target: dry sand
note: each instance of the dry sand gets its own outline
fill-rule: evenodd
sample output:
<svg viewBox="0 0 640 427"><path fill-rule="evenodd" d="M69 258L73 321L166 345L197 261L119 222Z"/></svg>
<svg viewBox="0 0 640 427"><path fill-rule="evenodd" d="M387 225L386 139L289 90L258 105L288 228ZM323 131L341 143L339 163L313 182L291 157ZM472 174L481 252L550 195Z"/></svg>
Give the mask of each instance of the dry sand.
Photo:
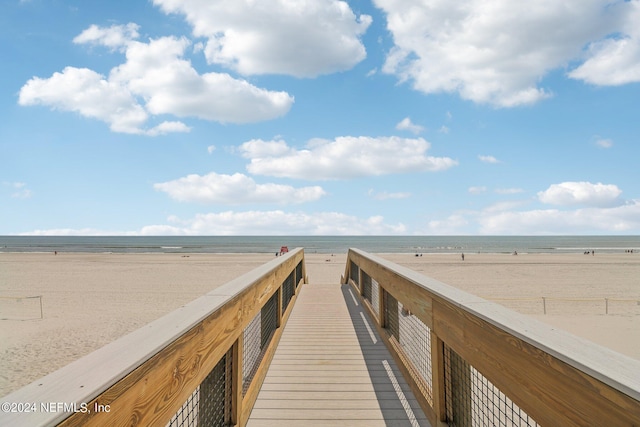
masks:
<svg viewBox="0 0 640 427"><path fill-rule="evenodd" d="M0 253L0 396L5 395L124 335L272 259L271 254L85 254ZM382 254L385 258L451 285L499 303L632 357L640 358L640 254L594 255L558 255L536 254L507 255L467 254L463 262L458 255ZM305 254L308 275L311 283L337 283L344 272L346 254ZM15 300L2 297L24 297L42 294L43 316L41 320L38 300ZM547 315L543 314L542 296L546 298ZM609 314L605 314L605 298L609 298Z"/></svg>

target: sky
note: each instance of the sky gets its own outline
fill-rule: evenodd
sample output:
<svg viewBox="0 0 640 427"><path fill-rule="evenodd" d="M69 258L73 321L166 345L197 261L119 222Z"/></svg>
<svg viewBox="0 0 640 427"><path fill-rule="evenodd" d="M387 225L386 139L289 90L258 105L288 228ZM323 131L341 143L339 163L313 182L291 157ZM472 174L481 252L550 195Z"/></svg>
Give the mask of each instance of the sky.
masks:
<svg viewBox="0 0 640 427"><path fill-rule="evenodd" d="M640 235L640 0L531 0L523 3L510 0L125 0L3 0L0 9L0 235L622 235Z"/></svg>

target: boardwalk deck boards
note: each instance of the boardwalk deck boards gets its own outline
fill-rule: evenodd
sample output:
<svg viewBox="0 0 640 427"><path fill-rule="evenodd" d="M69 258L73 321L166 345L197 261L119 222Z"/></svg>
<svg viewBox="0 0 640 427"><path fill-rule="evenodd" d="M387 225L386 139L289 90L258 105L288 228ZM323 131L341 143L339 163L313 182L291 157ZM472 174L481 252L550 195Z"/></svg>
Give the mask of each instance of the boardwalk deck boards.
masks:
<svg viewBox="0 0 640 427"><path fill-rule="evenodd" d="M299 426L341 425L358 426L429 426L428 421L396 366L391 356L372 326L367 328L360 313L362 309L348 293L348 285L318 285L308 284L303 287L286 326L266 377L248 422L247 427L279 426L288 424ZM390 377L384 362L388 365L394 377Z"/></svg>

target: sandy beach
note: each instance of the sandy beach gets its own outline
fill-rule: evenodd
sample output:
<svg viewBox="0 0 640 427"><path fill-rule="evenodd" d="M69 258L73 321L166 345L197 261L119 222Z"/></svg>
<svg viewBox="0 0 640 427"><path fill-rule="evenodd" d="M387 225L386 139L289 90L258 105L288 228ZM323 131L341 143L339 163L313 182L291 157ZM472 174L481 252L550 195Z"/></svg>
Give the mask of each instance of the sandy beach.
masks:
<svg viewBox="0 0 640 427"><path fill-rule="evenodd" d="M274 254L111 254L65 253L0 253L0 397L5 395L87 354L272 259ZM640 358L640 254L522 254L518 255L466 254L463 262L459 254L442 255L380 254L385 258L460 289L478 295L632 357ZM346 254L308 254L304 255L310 283L336 283L344 272ZM31 296L42 296L42 319L38 299L25 299Z"/></svg>

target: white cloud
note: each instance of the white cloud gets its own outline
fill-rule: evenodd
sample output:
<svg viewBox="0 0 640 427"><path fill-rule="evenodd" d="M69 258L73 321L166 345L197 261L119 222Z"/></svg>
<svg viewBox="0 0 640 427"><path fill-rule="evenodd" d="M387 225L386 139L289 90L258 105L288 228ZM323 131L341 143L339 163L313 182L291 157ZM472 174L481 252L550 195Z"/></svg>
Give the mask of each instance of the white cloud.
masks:
<svg viewBox="0 0 640 427"><path fill-rule="evenodd" d="M344 179L367 176L375 176L398 173L436 171L445 170L457 165L457 161L444 157L433 157L424 155L431 145L422 138L410 139L395 137L346 137L337 137L334 141L319 139L311 140L303 151L289 147L282 141L268 141L254 140L239 146L244 156L251 159L250 163L247 167L248 171L253 174L314 180Z"/></svg>
<svg viewBox="0 0 640 427"><path fill-rule="evenodd" d="M565 211L556 209L520 211L507 211L495 213L485 213L479 219L480 233L489 235L496 234L522 235L531 234L582 234L605 233L619 233L628 232L640 229L640 201L634 201L623 205L610 208L588 208Z"/></svg>
<svg viewBox="0 0 640 427"><path fill-rule="evenodd" d="M395 199L395 200L399 199L403 199L411 197L411 193L407 192L392 192L392 193L384 191L380 192L377 192L371 189L367 192L369 196L376 200L384 200Z"/></svg>
<svg viewBox="0 0 640 427"><path fill-rule="evenodd" d="M129 23L125 25L114 25L110 27L100 27L96 25L92 25L72 40L77 44L89 44L105 46L113 50L121 50L127 46L131 41L137 39L139 35L138 31L139 27L136 23Z"/></svg>
<svg viewBox="0 0 640 427"><path fill-rule="evenodd" d="M152 117L166 114L181 117L193 117L220 122L243 123L273 119L287 113L294 99L285 92L275 92L259 88L243 80L234 79L227 74L215 73L199 74L183 56L190 42L184 38L164 37L144 43L114 36L114 42L107 35L120 34L125 30L119 27L102 29L96 26L89 35L85 34L80 40L85 43L91 41L103 44L126 45L126 62L112 70L108 78L88 68L67 67L61 72L56 72L49 78L32 77L20 90L19 105L43 105L59 110L76 112L83 116L100 120L109 124L112 131L133 134L144 134L152 136L173 132L187 132L190 128L180 121L167 121L149 128L147 124Z"/></svg>
<svg viewBox="0 0 640 427"><path fill-rule="evenodd" d="M498 188L500 189L495 189L495 192L498 194L505 194L505 195L522 193L525 191L524 190L520 188Z"/></svg>
<svg viewBox="0 0 640 427"><path fill-rule="evenodd" d="M179 132L184 133L190 132L191 128L181 122L177 121L166 121L146 131L146 135L153 136L162 135L170 133L175 133Z"/></svg>
<svg viewBox="0 0 640 427"><path fill-rule="evenodd" d="M334 212L306 213L302 212L286 212L278 210L274 211L246 211L242 212L230 211L216 213L200 214L191 219L183 220L173 217L170 224L146 226L139 233L143 235L381 235L402 234L406 233L406 227L402 224L386 224L382 216L374 216L367 218L361 218L340 213Z"/></svg>
<svg viewBox="0 0 640 427"><path fill-rule="evenodd" d="M534 103L552 95L549 91L539 86L540 80L552 70L567 66L570 62L580 58L589 43L593 43L585 58L586 62L573 71L570 76L599 84L603 81L624 83L637 80L640 75L640 58L636 36L638 25L638 0L629 2L604 0L570 0L562 1L542 0L523 2L507 0L472 0L453 2L445 2L438 0L373 0L387 15L387 26L393 36L395 45L387 57L383 71L397 75L401 81L411 81L416 89L425 93L453 92L468 100L505 107ZM604 39L608 34L623 33L620 39Z"/></svg>
<svg viewBox="0 0 640 427"><path fill-rule="evenodd" d="M430 220L427 225L427 231L423 234L438 235L454 235L463 233L466 228L469 224L469 222L465 216L460 214L453 214L443 220Z"/></svg>
<svg viewBox="0 0 640 427"><path fill-rule="evenodd" d="M142 127L149 118L147 113L142 106L138 104L132 93L124 86L116 82L109 81L95 71L85 68L66 67L61 73L57 72L47 79L36 77L32 78L21 88L19 96L19 104L23 106L36 105L45 105L57 110L77 112L85 117L97 119L109 123L111 130L115 132L130 133L143 133Z"/></svg>
<svg viewBox="0 0 640 427"><path fill-rule="evenodd" d="M132 42L127 49L127 62L112 70L110 79L125 84L134 93L146 99L146 109L153 114L171 114L181 117L191 116L213 121L239 123L253 122L271 119L284 115L292 105L294 99L284 92L273 92L258 88L243 80L235 79L228 74L214 73L198 74L189 61L182 58L189 41L183 38L164 37L147 43Z"/></svg>
<svg viewBox="0 0 640 427"><path fill-rule="evenodd" d="M640 1L632 0L619 7L621 14L624 18L620 28L616 32L616 36L592 42L588 48L586 61L568 74L572 78L582 80L591 84L613 86L636 82L640 82Z"/></svg>
<svg viewBox="0 0 640 427"><path fill-rule="evenodd" d="M496 164L501 162L493 156L487 155L478 155L479 160L484 163Z"/></svg>
<svg viewBox="0 0 640 427"><path fill-rule="evenodd" d="M400 122L396 125L396 129L401 130L406 130L413 133L417 135L418 134L424 131L424 127L419 125L414 124L409 117L406 117Z"/></svg>
<svg viewBox="0 0 640 427"><path fill-rule="evenodd" d="M258 184L251 178L239 173L231 175L217 174L212 172L206 175L193 174L176 180L154 184L156 190L165 192L173 199L184 202L217 203L233 205L252 203L294 204L315 201L327 194L320 186L296 188L287 185L267 184Z"/></svg>
<svg viewBox="0 0 640 427"><path fill-rule="evenodd" d="M22 182L3 182L3 185L10 188L12 192L11 194L11 198L20 199L26 199L31 198L33 194L31 190L27 188L27 184Z"/></svg>
<svg viewBox="0 0 640 427"><path fill-rule="evenodd" d="M58 229L37 229L29 232L21 233L18 235L29 236L124 236L134 235L138 234L134 232L108 231L91 228L76 229L68 228L62 228Z"/></svg>
<svg viewBox="0 0 640 427"><path fill-rule="evenodd" d="M371 23L371 17L367 15L356 16L346 2L334 0L309 0L302 2L274 0L237 0L230 2L213 2L201 0L154 0L154 4L160 7L164 12L184 15L192 27L194 36L207 38L205 53L208 62L228 67L244 75L267 74L286 74L298 77L310 77L350 69L366 57L366 52L360 38Z"/></svg>
<svg viewBox="0 0 640 427"><path fill-rule="evenodd" d="M589 182L565 182L558 184L553 184L546 190L538 193L539 200L544 203L558 205L579 205L599 207L606 207L620 204L619 196L623 192L615 185L606 185L601 183L593 184Z"/></svg>
<svg viewBox="0 0 640 427"><path fill-rule="evenodd" d="M635 233L640 229L640 200L633 200L621 205L612 207L591 207L565 210L555 209L522 209L532 201L499 202L491 205L480 211L458 211L441 220L430 220L422 234L447 235L473 234L494 235L573 235Z"/></svg>
<svg viewBox="0 0 640 427"><path fill-rule="evenodd" d="M207 147L207 152L210 154L212 154L216 149L215 145L211 145Z"/></svg>
<svg viewBox="0 0 640 427"><path fill-rule="evenodd" d="M481 194L486 192L487 190L488 189L484 186L471 186L473 187L469 187L468 192L471 194Z"/></svg>
<svg viewBox="0 0 640 427"><path fill-rule="evenodd" d="M601 148L610 148L613 146L613 142L611 139L601 138L600 138L595 141L595 143L596 145Z"/></svg>
<svg viewBox="0 0 640 427"><path fill-rule="evenodd" d="M296 152L288 146L286 142L280 139L268 141L264 141L259 139L256 139L245 142L239 147L243 157L252 159L253 158L278 157L287 156Z"/></svg>

